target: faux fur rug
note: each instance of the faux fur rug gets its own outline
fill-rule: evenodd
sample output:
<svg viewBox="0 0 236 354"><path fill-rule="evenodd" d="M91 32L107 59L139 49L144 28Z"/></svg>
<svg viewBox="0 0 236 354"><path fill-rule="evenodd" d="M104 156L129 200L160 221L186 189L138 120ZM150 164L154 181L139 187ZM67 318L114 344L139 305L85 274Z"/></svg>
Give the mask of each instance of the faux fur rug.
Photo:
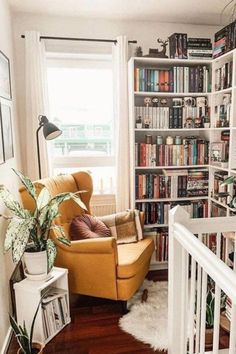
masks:
<svg viewBox="0 0 236 354"><path fill-rule="evenodd" d="M168 282L156 282L145 280L143 285L130 301L128 303L129 313L120 318L119 325L122 330L132 335L137 339L151 346L155 350L166 350L168 345L168 308L167 310L168 302ZM144 289L148 289L148 297L146 302L141 302Z"/></svg>

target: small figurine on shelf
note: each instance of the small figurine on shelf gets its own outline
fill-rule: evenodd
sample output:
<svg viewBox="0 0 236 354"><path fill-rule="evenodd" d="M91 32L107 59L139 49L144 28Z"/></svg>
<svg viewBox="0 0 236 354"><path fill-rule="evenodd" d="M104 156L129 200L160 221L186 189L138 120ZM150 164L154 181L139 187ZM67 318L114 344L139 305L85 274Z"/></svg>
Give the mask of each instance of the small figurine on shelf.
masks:
<svg viewBox="0 0 236 354"><path fill-rule="evenodd" d="M160 52L159 49L155 49L151 48L149 50L149 54L145 55L145 57L149 57L164 58L168 58L168 56L166 54L166 48L168 44L168 38L167 40L163 40L159 38L158 37L157 42L161 44L162 49Z"/></svg>
<svg viewBox="0 0 236 354"><path fill-rule="evenodd" d="M191 117L187 117L189 118L186 118L186 121L184 125L185 128L190 129L194 128L194 123L192 118Z"/></svg>
<svg viewBox="0 0 236 354"><path fill-rule="evenodd" d="M141 129L142 127L142 121L141 116L138 116L137 120L136 118L136 127L137 129Z"/></svg>
<svg viewBox="0 0 236 354"><path fill-rule="evenodd" d="M196 117L194 120L194 127L197 128L202 128L202 121L201 117Z"/></svg>
<svg viewBox="0 0 236 354"><path fill-rule="evenodd" d="M136 47L135 52L135 56L138 57L142 57L143 55L142 47L141 46L137 46L139 47Z"/></svg>

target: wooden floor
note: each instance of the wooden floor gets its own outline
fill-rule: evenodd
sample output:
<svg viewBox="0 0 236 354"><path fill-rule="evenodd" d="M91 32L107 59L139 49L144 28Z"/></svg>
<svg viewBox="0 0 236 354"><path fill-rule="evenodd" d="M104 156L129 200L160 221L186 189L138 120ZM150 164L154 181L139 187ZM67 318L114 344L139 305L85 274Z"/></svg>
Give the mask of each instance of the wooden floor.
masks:
<svg viewBox="0 0 236 354"><path fill-rule="evenodd" d="M148 354L159 353L163 354L165 352L154 351L147 345L134 339L131 335L127 334L120 329L118 325L119 318L122 316L120 304L116 302L107 300L79 296L71 296L71 314L72 320L70 324L60 333L45 347L44 354L121 354ZM149 272L148 278L155 281L160 280L167 280L167 271ZM15 354L18 346L13 338L7 354Z"/></svg>

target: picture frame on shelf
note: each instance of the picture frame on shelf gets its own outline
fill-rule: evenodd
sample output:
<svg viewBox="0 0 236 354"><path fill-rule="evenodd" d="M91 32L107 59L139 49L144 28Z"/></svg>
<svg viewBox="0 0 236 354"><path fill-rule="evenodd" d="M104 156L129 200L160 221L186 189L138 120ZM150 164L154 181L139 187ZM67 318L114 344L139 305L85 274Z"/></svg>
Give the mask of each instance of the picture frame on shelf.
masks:
<svg viewBox="0 0 236 354"><path fill-rule="evenodd" d="M14 151L13 136L12 121L11 110L11 106L8 101L1 99L0 102L1 103L0 108L0 114L2 125L2 131L3 145L4 157L4 161L6 161L14 157Z"/></svg>
<svg viewBox="0 0 236 354"><path fill-rule="evenodd" d="M10 67L10 62L7 56L1 51L0 52L0 97L2 97L6 99L11 100L12 96L11 90L11 86Z"/></svg>

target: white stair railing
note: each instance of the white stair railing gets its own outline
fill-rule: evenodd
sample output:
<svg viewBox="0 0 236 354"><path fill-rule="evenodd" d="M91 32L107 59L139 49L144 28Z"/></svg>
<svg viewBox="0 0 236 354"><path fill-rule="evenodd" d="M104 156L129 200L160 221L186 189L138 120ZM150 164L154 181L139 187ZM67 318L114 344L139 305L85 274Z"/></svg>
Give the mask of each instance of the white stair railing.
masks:
<svg viewBox="0 0 236 354"><path fill-rule="evenodd" d="M197 219L191 219L188 213L178 205L170 211L169 218L169 278L168 301L168 329L169 337L168 354L205 354L206 302L208 276L215 282L215 299L214 318L213 341L213 348L211 353L216 354L221 353L236 354L236 272L230 268L220 259L221 249L221 233L224 232L236 231L236 217ZM221 289L232 300L232 313L231 317L229 349L219 350L220 313ZM202 241L202 235L208 233L217 233L217 246L215 255Z"/></svg>

